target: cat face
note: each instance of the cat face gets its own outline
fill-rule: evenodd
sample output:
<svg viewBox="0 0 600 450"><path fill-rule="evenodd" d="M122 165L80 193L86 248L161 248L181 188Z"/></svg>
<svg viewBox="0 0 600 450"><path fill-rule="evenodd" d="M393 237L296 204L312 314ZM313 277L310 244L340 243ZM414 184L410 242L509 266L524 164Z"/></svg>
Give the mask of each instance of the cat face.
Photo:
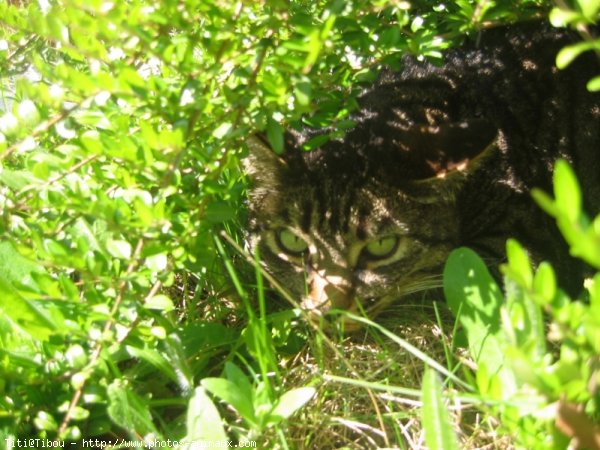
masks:
<svg viewBox="0 0 600 450"><path fill-rule="evenodd" d="M357 99L359 107L351 119L357 124L343 139L330 141L318 149L306 153L300 148L303 141L325 131L304 130L300 136L287 135L284 153L278 157L260 137L250 137L245 165L250 179L249 196L250 224L248 238L251 249L258 251L266 269L309 310L320 314L336 308L354 311L360 303L371 318L404 295L441 285L442 266L451 249L464 244L483 254L492 263L502 260L506 238L512 236L524 242L534 259L549 259L566 279L581 275L562 247L548 246L548 242L557 242L556 229L531 200L527 192L534 186L548 189L551 185L551 169L559 156L573 160L594 213L598 210L598 151L598 98L585 90L585 82L598 72L596 59L575 61L570 69L558 71L554 68L556 51L572 39L564 33L532 23L516 29L487 30L465 48L449 51L443 67L403 57L403 72L384 72L373 86L366 89Z"/></svg>
<svg viewBox="0 0 600 450"><path fill-rule="evenodd" d="M374 317L392 302L406 295L441 285L441 268L450 251L457 245L459 229L455 204L455 194L463 176L456 170L454 175L442 178L450 170L449 165L460 166L457 161L442 164L433 160L431 172L414 179L414 173L420 172L396 150L384 145L382 152L373 146L367 153L363 145L353 147L348 141L327 143L323 148L307 153L294 148L293 138L288 137L288 149L279 157L259 137L252 137L248 142L250 154L246 161L246 169L252 181L250 192L250 247L257 250L268 271L308 310L316 314L325 313L333 308L356 312L359 302L370 318ZM356 323L347 321L344 328L351 330L357 327Z"/></svg>

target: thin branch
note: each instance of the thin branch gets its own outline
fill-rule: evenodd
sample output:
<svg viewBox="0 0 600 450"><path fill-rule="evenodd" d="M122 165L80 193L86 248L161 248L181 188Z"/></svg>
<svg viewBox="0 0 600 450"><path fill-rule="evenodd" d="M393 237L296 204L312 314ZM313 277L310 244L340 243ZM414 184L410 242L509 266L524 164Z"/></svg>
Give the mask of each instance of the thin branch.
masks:
<svg viewBox="0 0 600 450"><path fill-rule="evenodd" d="M71 107L64 110L57 114L53 117L41 123L29 134L28 138L33 137L35 138L44 133L57 123L65 119L78 109L89 106L98 93L89 96L80 102ZM0 156L0 162L17 150L24 140L22 140L13 144L4 151Z"/></svg>
<svg viewBox="0 0 600 450"><path fill-rule="evenodd" d="M106 336L115 323L118 309L124 297L127 285L127 277L131 274L138 264L144 242L143 239L139 239L129 264L120 284L118 294L116 298L107 321L102 332L102 336ZM64 435L73 415L75 409L78 404L84 389L86 380L84 380L74 393L72 397L62 422L58 430L57 435L59 438ZM82 372L92 369L97 363L100 357L101 352L104 346L101 340L96 343L89 362Z"/></svg>

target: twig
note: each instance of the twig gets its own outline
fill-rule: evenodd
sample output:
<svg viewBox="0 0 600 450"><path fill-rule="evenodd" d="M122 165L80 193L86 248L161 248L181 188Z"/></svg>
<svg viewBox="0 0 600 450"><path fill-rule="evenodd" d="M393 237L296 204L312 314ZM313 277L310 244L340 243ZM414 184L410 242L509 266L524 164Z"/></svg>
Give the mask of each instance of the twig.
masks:
<svg viewBox="0 0 600 450"><path fill-rule="evenodd" d="M71 115L75 111L80 108L89 106L92 100L96 97L97 93L95 93L82 101L69 108L62 111L58 114L40 124L30 133L28 137L36 137L49 130L52 126ZM3 160L19 148L23 141L19 141L7 148L0 156L0 161Z"/></svg>
<svg viewBox="0 0 600 450"><path fill-rule="evenodd" d="M107 334L115 323L115 317L121 302L122 302L127 284L126 277L131 274L137 265L144 244L143 239L139 239L131 259L119 288L118 294L111 310L110 315L103 329L102 336ZM75 409L82 395L86 380L84 379L74 393L62 422L57 432L59 438L63 436L69 424ZM98 341L93 351L89 362L82 372L90 369L94 367L98 361L103 347L103 341Z"/></svg>

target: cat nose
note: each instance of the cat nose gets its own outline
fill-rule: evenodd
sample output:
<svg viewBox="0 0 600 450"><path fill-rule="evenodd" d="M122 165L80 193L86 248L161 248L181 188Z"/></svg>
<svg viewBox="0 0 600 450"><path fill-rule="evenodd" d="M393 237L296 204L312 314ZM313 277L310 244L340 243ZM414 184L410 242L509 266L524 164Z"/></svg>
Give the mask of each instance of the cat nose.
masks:
<svg viewBox="0 0 600 450"><path fill-rule="evenodd" d="M308 280L310 289L308 297L304 299L303 306L307 309L312 310L316 309L324 313L332 308L347 309L350 305L352 301L352 290L348 278L342 275L328 275L323 271L314 271L309 276Z"/></svg>

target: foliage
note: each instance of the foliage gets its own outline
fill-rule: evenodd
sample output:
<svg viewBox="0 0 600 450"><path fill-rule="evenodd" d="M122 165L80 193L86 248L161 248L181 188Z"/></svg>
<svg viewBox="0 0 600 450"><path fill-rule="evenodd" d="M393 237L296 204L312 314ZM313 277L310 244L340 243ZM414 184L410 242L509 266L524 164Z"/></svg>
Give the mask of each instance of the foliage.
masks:
<svg viewBox="0 0 600 450"><path fill-rule="evenodd" d="M315 393L315 389L311 387L298 388L285 392L272 404L266 392L269 388L267 379L258 383L255 388L251 385L246 376L241 370L231 363L226 363L225 368L227 378L204 378L201 383L205 389L234 407L249 427L255 429L247 435L255 438L255 433L259 433L265 428L286 419L311 399Z"/></svg>
<svg viewBox="0 0 600 450"><path fill-rule="evenodd" d="M432 450L457 450L459 447L450 422L450 418L443 400L441 384L435 372L431 369L427 368L423 377L422 395L423 405L423 424L425 431L425 437L428 448Z"/></svg>
<svg viewBox="0 0 600 450"><path fill-rule="evenodd" d="M498 416L507 433L514 435L523 448L565 448L570 439L577 439L585 448L598 448L600 432L595 425L600 417L600 392L597 385L600 356L600 271L586 281L581 299L572 299L557 286L555 272L548 263L542 262L534 271L527 254L515 240L509 240L507 244L508 262L502 268L505 278L505 298L479 257L468 249L457 249L449 258L445 273L445 291L451 308L455 312L467 335L471 354L477 363L476 382L477 390L494 415ZM573 171L565 161L556 164L554 183L555 199L539 191L534 194L541 206L554 216L574 255L581 258L600 270L600 214L591 222L582 211L581 192Z"/></svg>
<svg viewBox="0 0 600 450"><path fill-rule="evenodd" d="M54 0L0 2L0 446L16 438L178 439L195 440L247 439L262 434L265 441L286 448L288 418L319 397L315 380L283 388L282 361L306 342L306 335L293 328L296 312L268 314L261 274L245 267L233 245L223 242L223 230L232 244L243 241L245 180L239 169L245 135L264 130L275 149L281 149L285 127L330 126L332 136L349 128L356 95L386 64L398 68L400 56L407 53L439 60L444 49L486 26L545 14L551 6L543 0L500 1L396 2L275 0L227 2L213 0L111 1ZM307 142L307 150L320 143Z"/></svg>
<svg viewBox="0 0 600 450"><path fill-rule="evenodd" d="M567 3L561 1L557 1L557 5L550 13L549 18L552 24L557 27L571 26L580 30L586 30L582 35L585 38L580 42L569 45L562 49L557 56L557 67L561 69L567 66L582 53L588 51L594 51L600 55L600 38L594 38L585 28L589 25L597 24L600 19L600 1L596 0L576 0L571 8ZM600 91L600 76L597 76L588 82L588 90L593 91Z"/></svg>

